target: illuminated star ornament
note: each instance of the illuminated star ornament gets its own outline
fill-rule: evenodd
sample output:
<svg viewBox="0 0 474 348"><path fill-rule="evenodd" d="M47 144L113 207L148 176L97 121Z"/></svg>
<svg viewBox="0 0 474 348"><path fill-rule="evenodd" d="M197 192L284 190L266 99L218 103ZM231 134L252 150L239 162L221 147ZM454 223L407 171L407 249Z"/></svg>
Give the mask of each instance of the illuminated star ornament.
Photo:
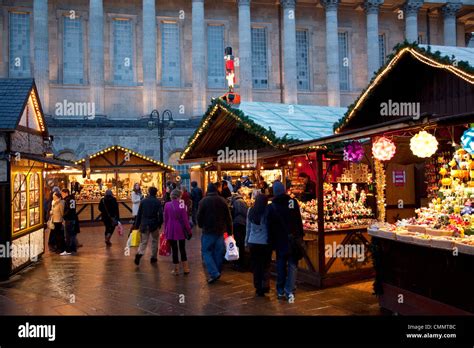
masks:
<svg viewBox="0 0 474 348"><path fill-rule="evenodd" d="M469 154L474 155L474 127L471 127L464 132L461 138L461 144L462 146Z"/></svg>
<svg viewBox="0 0 474 348"><path fill-rule="evenodd" d="M410 139L410 148L414 155L421 158L426 158L430 157L437 151L438 147L438 142L434 136L429 133L425 131L421 131Z"/></svg>
<svg viewBox="0 0 474 348"><path fill-rule="evenodd" d="M389 139L385 137L380 137L374 142L372 147L372 151L374 158L380 161L387 161L394 157L396 151L396 147L394 143Z"/></svg>

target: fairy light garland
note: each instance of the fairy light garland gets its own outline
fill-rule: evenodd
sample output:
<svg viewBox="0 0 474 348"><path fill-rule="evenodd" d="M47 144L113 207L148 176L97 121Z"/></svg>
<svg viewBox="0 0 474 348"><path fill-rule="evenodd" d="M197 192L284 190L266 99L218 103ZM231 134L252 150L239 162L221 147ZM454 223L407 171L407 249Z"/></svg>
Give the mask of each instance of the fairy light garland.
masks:
<svg viewBox="0 0 474 348"><path fill-rule="evenodd" d="M386 178L386 173L382 162L374 158L375 177L377 206L378 217L378 221L384 222L386 217L386 202L385 198Z"/></svg>
<svg viewBox="0 0 474 348"><path fill-rule="evenodd" d="M43 132L47 129L46 128L44 124L42 115L36 95L33 88L30 94L31 99L34 107L35 116L39 126L42 132Z"/></svg>

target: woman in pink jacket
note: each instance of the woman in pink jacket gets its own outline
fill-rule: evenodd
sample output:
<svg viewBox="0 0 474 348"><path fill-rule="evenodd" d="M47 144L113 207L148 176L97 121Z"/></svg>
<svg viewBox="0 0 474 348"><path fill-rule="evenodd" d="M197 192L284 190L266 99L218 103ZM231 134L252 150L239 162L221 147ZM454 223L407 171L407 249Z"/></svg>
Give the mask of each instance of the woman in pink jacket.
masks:
<svg viewBox="0 0 474 348"><path fill-rule="evenodd" d="M179 263L178 246L183 266L183 271L185 275L190 273L189 265L188 264L185 245L186 239L186 235L191 236L192 231L189 222L186 204L180 198L182 192L176 189L171 192L171 201L165 204L164 213L165 235L166 238L170 243L172 250L173 263L175 267L172 273L178 276L180 271Z"/></svg>

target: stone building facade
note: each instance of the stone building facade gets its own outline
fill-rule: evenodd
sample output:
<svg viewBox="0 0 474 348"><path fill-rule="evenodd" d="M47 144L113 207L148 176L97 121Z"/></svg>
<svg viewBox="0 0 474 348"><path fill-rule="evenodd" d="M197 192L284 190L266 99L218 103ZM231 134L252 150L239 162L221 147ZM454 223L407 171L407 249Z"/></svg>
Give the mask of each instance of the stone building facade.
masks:
<svg viewBox="0 0 474 348"><path fill-rule="evenodd" d="M236 70L237 90L245 101L347 106L356 98L396 44L405 40L440 45L463 46L474 44L474 0L288 0L0 0L0 77L35 77L51 133L55 136L55 151L64 157L78 158L113 144L123 145L157 158L159 153L157 130L148 130L145 121L154 109L171 111L179 126L165 133L165 161L183 148L212 97L222 95L225 90L223 47L231 46L238 61Z"/></svg>

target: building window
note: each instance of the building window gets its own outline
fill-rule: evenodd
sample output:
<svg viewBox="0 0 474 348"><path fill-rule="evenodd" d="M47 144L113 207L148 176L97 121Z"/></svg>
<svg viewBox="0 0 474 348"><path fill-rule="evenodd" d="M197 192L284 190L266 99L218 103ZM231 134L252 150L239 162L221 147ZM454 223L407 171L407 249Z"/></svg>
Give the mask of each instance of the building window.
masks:
<svg viewBox="0 0 474 348"><path fill-rule="evenodd" d="M41 203L42 201L40 173L35 172L28 175L21 173L15 174L13 178L13 234L24 230L30 227L36 226L42 223L41 212Z"/></svg>
<svg viewBox="0 0 474 348"><path fill-rule="evenodd" d="M207 32L207 41L208 50L207 54L208 88L223 88L225 85L225 76L224 53L224 25L209 25Z"/></svg>
<svg viewBox="0 0 474 348"><path fill-rule="evenodd" d="M16 174L14 178L14 192L13 217L14 221L13 226L13 231L16 232L27 228L27 187L26 176L23 174Z"/></svg>
<svg viewBox="0 0 474 348"><path fill-rule="evenodd" d="M421 32L418 36L417 43L419 44L423 44L424 42L423 34Z"/></svg>
<svg viewBox="0 0 474 348"><path fill-rule="evenodd" d="M64 17L63 53L63 84L84 84L84 68L83 45L83 37L82 20L78 18L72 19L69 17Z"/></svg>
<svg viewBox="0 0 474 348"><path fill-rule="evenodd" d="M297 30L296 33L296 51L297 57L296 61L297 65L297 76L298 90L309 90L309 77L308 40L308 32L305 30Z"/></svg>
<svg viewBox="0 0 474 348"><path fill-rule="evenodd" d="M385 34L379 34L379 66L384 66L386 61L386 38Z"/></svg>
<svg viewBox="0 0 474 348"><path fill-rule="evenodd" d="M30 62L30 15L27 13L17 13L11 12L9 15L9 76L14 78L31 77Z"/></svg>
<svg viewBox="0 0 474 348"><path fill-rule="evenodd" d="M34 173L30 175L29 186L29 227L34 226L40 223L40 181L38 173Z"/></svg>
<svg viewBox="0 0 474 348"><path fill-rule="evenodd" d="M252 28L251 31L252 36L251 39L252 65L253 88L259 89L263 89L268 88L268 69L267 46L267 36L265 28Z"/></svg>
<svg viewBox="0 0 474 348"><path fill-rule="evenodd" d="M170 87L180 87L180 47L179 28L177 22L161 22L162 42L162 85Z"/></svg>
<svg viewBox="0 0 474 348"><path fill-rule="evenodd" d="M113 54L114 82L117 84L129 84L134 81L133 74L133 43L132 20L128 19L113 19Z"/></svg>
<svg viewBox="0 0 474 348"><path fill-rule="evenodd" d="M338 33L339 52L340 70L339 68L340 88L341 91L350 91L350 81L349 83L350 75L350 63L349 54L348 35L347 31Z"/></svg>

